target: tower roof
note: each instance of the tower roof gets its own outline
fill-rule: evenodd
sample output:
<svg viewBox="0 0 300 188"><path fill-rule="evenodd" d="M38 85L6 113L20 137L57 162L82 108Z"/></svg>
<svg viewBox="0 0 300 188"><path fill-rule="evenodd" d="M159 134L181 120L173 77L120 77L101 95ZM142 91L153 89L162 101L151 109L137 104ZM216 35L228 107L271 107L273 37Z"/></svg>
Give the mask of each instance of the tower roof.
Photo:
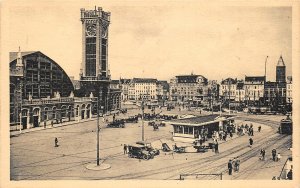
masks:
<svg viewBox="0 0 300 188"><path fill-rule="evenodd" d="M278 61L277 66L285 66L282 56L281 55Z"/></svg>

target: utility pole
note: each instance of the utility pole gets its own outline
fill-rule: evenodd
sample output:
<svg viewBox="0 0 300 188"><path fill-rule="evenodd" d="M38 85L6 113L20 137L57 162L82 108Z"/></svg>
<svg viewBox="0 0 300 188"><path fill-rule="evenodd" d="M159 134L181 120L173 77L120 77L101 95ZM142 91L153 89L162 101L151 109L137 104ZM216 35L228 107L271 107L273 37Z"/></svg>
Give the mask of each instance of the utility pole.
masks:
<svg viewBox="0 0 300 188"><path fill-rule="evenodd" d="M142 141L144 141L144 101L143 99L141 104L142 112Z"/></svg>
<svg viewBox="0 0 300 188"><path fill-rule="evenodd" d="M266 78L266 66L268 57L267 55L265 62L265 73L264 75L265 79L265 83L267 81ZM263 95L264 99L264 105L266 105L266 95L264 91Z"/></svg>
<svg viewBox="0 0 300 188"><path fill-rule="evenodd" d="M230 97L231 92L230 94L231 90L231 80L229 78L229 115L230 113L230 103L231 95Z"/></svg>
<svg viewBox="0 0 300 188"><path fill-rule="evenodd" d="M99 136L100 131L99 122L99 97L97 97L97 166L99 166L99 160L100 162L99 153L99 140L100 134Z"/></svg>

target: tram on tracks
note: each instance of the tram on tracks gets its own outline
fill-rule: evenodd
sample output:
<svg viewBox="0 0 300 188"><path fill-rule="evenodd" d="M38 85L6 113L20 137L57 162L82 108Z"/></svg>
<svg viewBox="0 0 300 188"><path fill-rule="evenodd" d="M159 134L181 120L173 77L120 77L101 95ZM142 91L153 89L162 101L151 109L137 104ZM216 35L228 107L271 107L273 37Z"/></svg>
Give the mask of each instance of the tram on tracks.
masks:
<svg viewBox="0 0 300 188"><path fill-rule="evenodd" d="M279 133L282 134L286 134L291 135L293 130L293 124L292 120L289 116L289 114L286 119L282 119L280 123L279 129Z"/></svg>

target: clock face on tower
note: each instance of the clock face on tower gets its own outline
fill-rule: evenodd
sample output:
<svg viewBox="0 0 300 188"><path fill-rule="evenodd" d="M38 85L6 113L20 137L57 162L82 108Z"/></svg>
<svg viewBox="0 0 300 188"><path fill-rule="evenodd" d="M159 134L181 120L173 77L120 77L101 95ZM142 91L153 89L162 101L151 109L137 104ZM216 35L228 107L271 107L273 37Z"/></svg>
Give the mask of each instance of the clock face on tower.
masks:
<svg viewBox="0 0 300 188"><path fill-rule="evenodd" d="M87 25L86 28L86 36L90 37L95 36L96 36L96 24L89 24L91 25Z"/></svg>

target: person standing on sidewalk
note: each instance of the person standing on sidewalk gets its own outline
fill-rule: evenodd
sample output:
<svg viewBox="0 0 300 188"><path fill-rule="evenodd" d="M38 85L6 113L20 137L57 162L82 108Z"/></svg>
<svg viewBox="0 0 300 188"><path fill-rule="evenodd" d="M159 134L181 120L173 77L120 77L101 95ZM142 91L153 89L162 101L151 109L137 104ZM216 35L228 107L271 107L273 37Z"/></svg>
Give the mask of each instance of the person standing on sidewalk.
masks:
<svg viewBox="0 0 300 188"><path fill-rule="evenodd" d="M228 169L229 175L232 175L232 160L230 159L228 163Z"/></svg>
<svg viewBox="0 0 300 188"><path fill-rule="evenodd" d="M46 120L44 120L44 128L46 128Z"/></svg>
<svg viewBox="0 0 300 188"><path fill-rule="evenodd" d="M53 120L51 120L51 127L53 127Z"/></svg>

